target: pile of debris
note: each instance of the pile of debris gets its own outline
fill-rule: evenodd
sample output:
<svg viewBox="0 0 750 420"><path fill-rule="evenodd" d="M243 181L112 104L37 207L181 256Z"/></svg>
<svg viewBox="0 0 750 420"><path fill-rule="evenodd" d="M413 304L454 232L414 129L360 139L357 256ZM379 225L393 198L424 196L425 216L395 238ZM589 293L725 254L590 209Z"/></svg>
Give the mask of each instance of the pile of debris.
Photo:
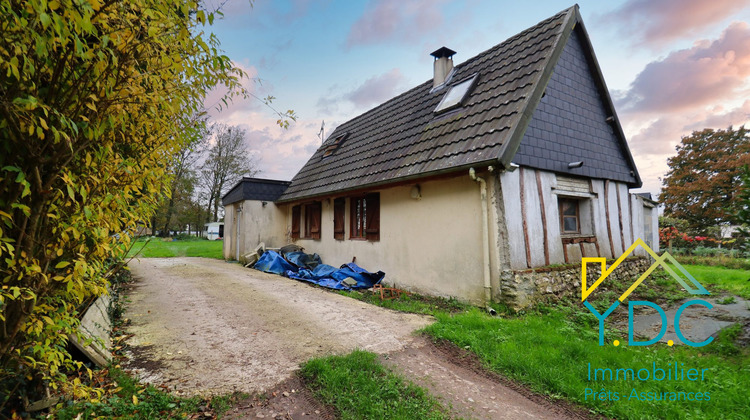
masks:
<svg viewBox="0 0 750 420"><path fill-rule="evenodd" d="M309 254L305 253L303 248L296 245L288 245L278 249L266 249L262 242L253 252L243 257L246 267L251 266L256 269L264 272L282 275L293 279L313 283L328 288L340 290L367 289L379 284L385 276L384 272L380 271L373 273L362 268L353 262L342 265L338 268L322 263L321 257L317 253Z"/></svg>

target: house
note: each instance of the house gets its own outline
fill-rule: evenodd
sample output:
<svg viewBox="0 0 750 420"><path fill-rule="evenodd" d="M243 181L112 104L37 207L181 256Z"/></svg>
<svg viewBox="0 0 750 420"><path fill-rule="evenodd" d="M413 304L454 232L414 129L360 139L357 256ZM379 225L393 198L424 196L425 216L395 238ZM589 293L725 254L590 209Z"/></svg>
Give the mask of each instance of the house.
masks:
<svg viewBox="0 0 750 420"><path fill-rule="evenodd" d="M223 254L225 258L239 260L241 256L253 250L261 241L271 246L281 247L291 241L286 228L288 216L286 206L278 206L273 204L289 186L291 182L245 177L222 197L222 204L225 208L225 221Z"/></svg>
<svg viewBox="0 0 750 420"><path fill-rule="evenodd" d="M474 302L503 299L521 307L538 295L576 289L581 277L572 278L583 257L619 257L637 237L658 248L656 203L628 191L642 184L578 9L576 5L455 66L452 51L444 47L434 51L434 78L338 126L279 195L260 207L251 199L225 200L227 221L239 213L258 222L244 225L246 230L228 230L226 241L233 241L231 235L252 235L249 248L262 241L268 246L279 246L291 241L322 256L324 262L335 265L355 260L363 267L387 272L386 281L401 288ZM245 189L254 181L244 180L236 188Z"/></svg>
<svg viewBox="0 0 750 420"><path fill-rule="evenodd" d="M218 240L224 237L224 222L211 222L204 225L204 236L209 240Z"/></svg>

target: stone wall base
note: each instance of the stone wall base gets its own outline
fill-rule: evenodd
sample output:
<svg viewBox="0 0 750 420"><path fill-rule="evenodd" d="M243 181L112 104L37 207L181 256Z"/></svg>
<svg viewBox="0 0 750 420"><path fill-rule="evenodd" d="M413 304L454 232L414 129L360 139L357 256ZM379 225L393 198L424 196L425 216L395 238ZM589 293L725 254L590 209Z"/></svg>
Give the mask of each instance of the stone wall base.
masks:
<svg viewBox="0 0 750 420"><path fill-rule="evenodd" d="M543 267L534 269L515 271L508 270L501 273L500 284L500 300L517 310L531 306L536 303L552 298L571 297L580 297L581 289L581 276L582 266L578 265ZM652 263L651 258L641 257L635 257L624 260L602 284L605 289L609 280L631 283L647 270ZM587 264L587 284L591 285L601 276L601 264ZM608 266L614 261L608 261Z"/></svg>

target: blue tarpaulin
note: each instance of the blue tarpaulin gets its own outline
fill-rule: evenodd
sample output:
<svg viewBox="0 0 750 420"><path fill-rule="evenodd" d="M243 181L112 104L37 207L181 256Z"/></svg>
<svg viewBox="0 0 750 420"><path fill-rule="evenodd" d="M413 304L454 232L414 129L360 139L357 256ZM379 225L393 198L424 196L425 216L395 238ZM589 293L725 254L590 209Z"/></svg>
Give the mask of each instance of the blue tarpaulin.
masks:
<svg viewBox="0 0 750 420"><path fill-rule="evenodd" d="M296 267L291 264L287 261L278 253L274 251L266 250L257 262L255 263L254 268L264 272L283 275L288 270L296 270Z"/></svg>
<svg viewBox="0 0 750 420"><path fill-rule="evenodd" d="M289 252L283 255L289 263L290 262L298 267L304 268L308 268L312 269L321 264L322 264L321 259L318 254L307 254L300 251L294 252Z"/></svg>
<svg viewBox="0 0 750 420"><path fill-rule="evenodd" d="M378 283L386 276L381 270L373 274L353 263L345 264L338 269L330 265L322 264L320 257L316 254L305 254L301 252L286 253L287 259L277 252L268 250L261 257L253 268L266 272L284 275L291 278L316 284L327 288L344 290L369 288ZM286 260L299 263L300 268Z"/></svg>

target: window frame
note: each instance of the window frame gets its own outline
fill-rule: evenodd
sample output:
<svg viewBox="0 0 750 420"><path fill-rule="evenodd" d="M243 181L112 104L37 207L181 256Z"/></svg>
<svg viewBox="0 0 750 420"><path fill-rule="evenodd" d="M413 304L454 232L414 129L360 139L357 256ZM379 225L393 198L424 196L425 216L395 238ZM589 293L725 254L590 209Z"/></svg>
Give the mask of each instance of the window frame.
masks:
<svg viewBox="0 0 750 420"><path fill-rule="evenodd" d="M350 203L349 240L356 240L379 241L380 237L380 193L371 193L363 195L349 197Z"/></svg>
<svg viewBox="0 0 750 420"><path fill-rule="evenodd" d="M443 96L441 100L434 110L433 113L437 115L463 106L477 84L479 77L479 73L475 73L459 81L452 84ZM453 92L460 94L460 98L450 98ZM465 87L463 93L462 93L457 90L459 87L463 88L463 84Z"/></svg>
<svg viewBox="0 0 750 420"><path fill-rule="evenodd" d="M580 202L581 200L568 197L558 197L558 208L559 214L560 230L562 235L581 235L581 219ZM576 231L569 230L565 230L565 218L574 218L576 223ZM563 207L566 202L574 204L575 211L575 215L565 215Z"/></svg>
<svg viewBox="0 0 750 420"><path fill-rule="evenodd" d="M366 203L365 196L358 196L354 197L350 197L350 219L349 240L366 240L365 223L366 225ZM360 210L364 210L364 217L361 217L356 213Z"/></svg>

